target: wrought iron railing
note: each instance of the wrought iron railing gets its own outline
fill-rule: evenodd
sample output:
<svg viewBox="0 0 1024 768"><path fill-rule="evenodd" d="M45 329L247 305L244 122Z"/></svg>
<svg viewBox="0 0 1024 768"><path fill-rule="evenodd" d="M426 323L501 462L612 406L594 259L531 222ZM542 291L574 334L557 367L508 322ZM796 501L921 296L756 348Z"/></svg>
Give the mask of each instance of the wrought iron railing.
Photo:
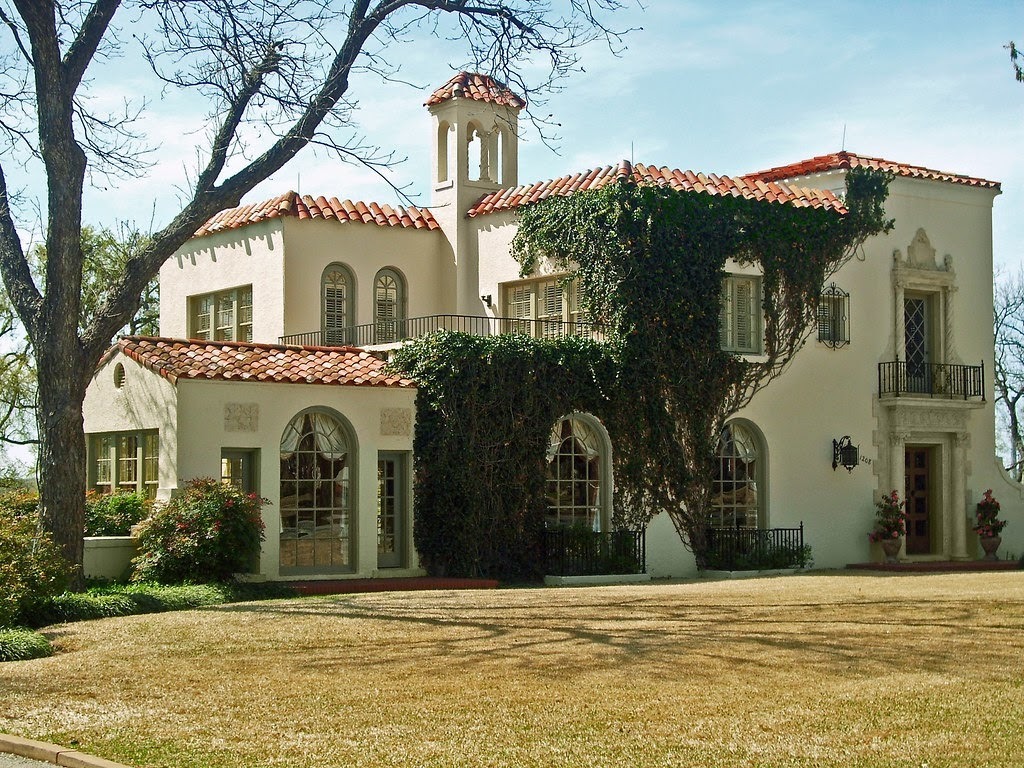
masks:
<svg viewBox="0 0 1024 768"><path fill-rule="evenodd" d="M544 530L543 535L543 551L545 575L560 576L577 576L623 574L638 574L646 572L646 556L645 529L598 532L579 527L558 527Z"/></svg>
<svg viewBox="0 0 1024 768"><path fill-rule="evenodd" d="M984 361L980 366L945 364L915 364L904 361L880 362L878 368L878 387L880 396L924 395L951 399L958 398L966 399L975 398L985 400L984 377Z"/></svg>
<svg viewBox="0 0 1024 768"><path fill-rule="evenodd" d="M604 339L604 328L599 324L587 322L569 322L501 317L454 315L433 315L427 316L385 321L337 329L324 332L316 331L279 337L279 343L308 346L367 346L387 344L420 337L439 330L448 330L485 336L514 333L518 333L539 338L551 338L569 336L584 336L600 340Z"/></svg>
<svg viewBox="0 0 1024 768"><path fill-rule="evenodd" d="M707 568L715 570L758 570L800 568L808 565L809 556L804 544L804 527L802 521L797 528L754 529L726 527L707 527L706 532L707 551L706 556Z"/></svg>

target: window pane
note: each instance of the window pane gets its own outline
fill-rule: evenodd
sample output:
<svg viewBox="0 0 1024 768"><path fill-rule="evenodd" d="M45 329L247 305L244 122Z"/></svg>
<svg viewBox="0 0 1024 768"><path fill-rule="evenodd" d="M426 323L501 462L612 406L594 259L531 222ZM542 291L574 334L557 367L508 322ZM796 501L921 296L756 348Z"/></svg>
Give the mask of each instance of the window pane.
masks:
<svg viewBox="0 0 1024 768"><path fill-rule="evenodd" d="M252 322L253 312L251 287L239 289L237 307L238 317L237 341L249 342L252 341Z"/></svg>

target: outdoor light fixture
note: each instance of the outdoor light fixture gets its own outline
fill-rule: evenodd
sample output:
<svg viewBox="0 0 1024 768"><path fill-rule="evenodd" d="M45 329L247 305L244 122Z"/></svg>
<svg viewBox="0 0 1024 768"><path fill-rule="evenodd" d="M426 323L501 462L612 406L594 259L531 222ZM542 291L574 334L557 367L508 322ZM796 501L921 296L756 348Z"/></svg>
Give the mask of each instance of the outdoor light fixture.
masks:
<svg viewBox="0 0 1024 768"><path fill-rule="evenodd" d="M492 294L480 295L481 300L488 308L492 308Z"/></svg>
<svg viewBox="0 0 1024 768"><path fill-rule="evenodd" d="M841 465L850 472L859 464L859 447L853 445L850 436L846 435L839 440L833 440L833 456L832 467L834 471Z"/></svg>

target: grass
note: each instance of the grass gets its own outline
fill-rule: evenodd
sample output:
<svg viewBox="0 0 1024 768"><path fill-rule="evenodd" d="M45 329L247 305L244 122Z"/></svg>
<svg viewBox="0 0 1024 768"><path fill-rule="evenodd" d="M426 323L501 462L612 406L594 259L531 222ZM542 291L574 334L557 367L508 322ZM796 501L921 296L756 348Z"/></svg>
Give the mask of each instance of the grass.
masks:
<svg viewBox="0 0 1024 768"><path fill-rule="evenodd" d="M216 768L242 766L815 766L1017 766L1024 746L1024 572L986 574L896 575L822 574L743 581L598 588L368 594L216 606L207 609L83 622L44 630L58 652L54 657L0 665L0 731L53 741L132 765Z"/></svg>

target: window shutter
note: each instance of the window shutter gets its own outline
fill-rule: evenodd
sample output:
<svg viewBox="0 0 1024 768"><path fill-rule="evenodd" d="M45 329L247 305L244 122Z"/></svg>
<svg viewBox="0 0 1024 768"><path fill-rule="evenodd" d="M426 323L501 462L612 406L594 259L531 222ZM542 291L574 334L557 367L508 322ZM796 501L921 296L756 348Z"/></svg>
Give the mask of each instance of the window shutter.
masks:
<svg viewBox="0 0 1024 768"><path fill-rule="evenodd" d="M819 297L817 312L818 339L824 341L831 341L835 340L834 332L833 313L834 309L831 298L823 295Z"/></svg>
<svg viewBox="0 0 1024 768"><path fill-rule="evenodd" d="M752 280L736 280L734 319L735 319L735 345L737 349L745 351L753 350L753 312L752 301L753 295Z"/></svg>
<svg viewBox="0 0 1024 768"><path fill-rule="evenodd" d="M733 303L732 298L733 280L730 278L725 278L722 283L719 324L720 332L720 348L724 350L730 349L733 347L731 330L732 326L732 319Z"/></svg>

